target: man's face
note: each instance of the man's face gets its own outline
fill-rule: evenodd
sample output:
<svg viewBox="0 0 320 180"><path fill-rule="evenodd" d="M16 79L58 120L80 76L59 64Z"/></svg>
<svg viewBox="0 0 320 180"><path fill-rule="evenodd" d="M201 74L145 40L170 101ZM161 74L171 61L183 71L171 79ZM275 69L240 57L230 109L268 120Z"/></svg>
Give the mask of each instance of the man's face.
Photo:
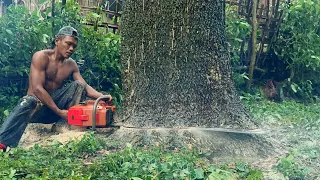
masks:
<svg viewBox="0 0 320 180"><path fill-rule="evenodd" d="M56 47L59 53L60 54L65 58L69 58L75 51L78 43L77 39L71 36L63 36L65 37L60 37L56 39L55 44L56 42Z"/></svg>

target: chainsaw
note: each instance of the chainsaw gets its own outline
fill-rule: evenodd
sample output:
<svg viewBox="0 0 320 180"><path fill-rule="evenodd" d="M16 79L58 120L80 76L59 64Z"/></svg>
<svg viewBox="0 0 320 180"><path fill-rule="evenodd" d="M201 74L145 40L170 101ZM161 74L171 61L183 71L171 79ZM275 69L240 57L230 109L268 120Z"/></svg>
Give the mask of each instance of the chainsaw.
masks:
<svg viewBox="0 0 320 180"><path fill-rule="evenodd" d="M118 127L113 125L114 120L113 118L114 112L115 114L116 107L109 104L101 100L108 100L108 97L102 96L95 100L89 100L81 102L77 105L70 107L68 111L68 124L77 126L88 127L92 127L92 130L94 130L98 127L99 128ZM162 129L160 130L166 129L170 130L177 129L175 130L206 131L210 131L227 133L254 134L264 134L268 132L264 130L259 129L253 130L231 129L223 128L205 128L197 127L175 128L161 128L139 127L131 127L120 125L120 126L125 128L144 129L153 130Z"/></svg>
<svg viewBox="0 0 320 180"><path fill-rule="evenodd" d="M95 100L88 100L80 103L69 108L68 113L68 124L77 126L88 127L92 127L92 130L95 130L97 126L98 127L102 128L109 127L113 122L114 121L113 116L117 107L110 105L104 101L101 100L107 100L110 98L105 96L102 96Z"/></svg>

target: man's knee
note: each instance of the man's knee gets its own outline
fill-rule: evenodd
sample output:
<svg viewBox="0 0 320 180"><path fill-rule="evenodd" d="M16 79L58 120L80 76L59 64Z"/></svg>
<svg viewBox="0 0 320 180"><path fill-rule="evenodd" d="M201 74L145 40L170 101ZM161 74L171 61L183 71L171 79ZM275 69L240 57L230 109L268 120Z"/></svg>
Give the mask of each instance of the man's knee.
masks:
<svg viewBox="0 0 320 180"><path fill-rule="evenodd" d="M19 122L21 123L26 122L28 123L30 119L37 110L43 105L40 100L33 96L27 95L20 99L20 100L13 110L10 113L4 122L3 126L10 126L13 122L15 123Z"/></svg>
<svg viewBox="0 0 320 180"><path fill-rule="evenodd" d="M25 96L22 98L21 99L18 104L18 107L22 107L29 106L33 107L39 105L37 104L41 104L41 101L37 98L33 96L27 95L29 96Z"/></svg>
<svg viewBox="0 0 320 180"><path fill-rule="evenodd" d="M86 88L87 84L84 83L79 80L76 80L72 82L74 84L72 85L75 89L74 93L78 95L82 98L84 98L86 95Z"/></svg>

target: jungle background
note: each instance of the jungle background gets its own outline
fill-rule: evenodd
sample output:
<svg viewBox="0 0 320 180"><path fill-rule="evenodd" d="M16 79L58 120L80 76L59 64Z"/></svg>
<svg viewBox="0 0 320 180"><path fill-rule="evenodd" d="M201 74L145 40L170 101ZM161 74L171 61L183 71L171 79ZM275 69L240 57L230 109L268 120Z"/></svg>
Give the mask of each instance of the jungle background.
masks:
<svg viewBox="0 0 320 180"><path fill-rule="evenodd" d="M250 4L244 1L226 2L226 31L234 82L242 101L255 120L264 126L275 129L269 136L277 140L286 147L281 156L267 160L263 163L229 162L215 162L194 148L178 149L156 145L152 147L133 147L129 144L125 145L111 140L106 141L101 139L93 133L87 133L83 138L63 144L56 142L49 146L41 147L36 145L29 149L17 148L8 153L1 153L0 176L6 179L66 178L73 179L96 179L103 177L107 179L315 179L319 178L320 161L319 156L320 121L319 108L320 83L319 79L320 55L319 47L320 37L320 6L318 0L298 1L264 1L258 3L256 37L252 35L253 29L251 18ZM114 98L114 102L120 113L122 100L121 83L120 51L121 29L121 1L116 10L113 2L86 3L69 0L60 2L40 0L33 5L20 2L2 2L0 22L0 124L26 92L30 61L33 53L41 49L50 48L53 37L62 26L69 25L76 27L80 33L79 47L73 57L79 65L84 79L96 89L110 93ZM255 57L253 70L249 71L252 64L252 53ZM265 14L262 9L268 9ZM252 47L257 51L252 52Z"/></svg>

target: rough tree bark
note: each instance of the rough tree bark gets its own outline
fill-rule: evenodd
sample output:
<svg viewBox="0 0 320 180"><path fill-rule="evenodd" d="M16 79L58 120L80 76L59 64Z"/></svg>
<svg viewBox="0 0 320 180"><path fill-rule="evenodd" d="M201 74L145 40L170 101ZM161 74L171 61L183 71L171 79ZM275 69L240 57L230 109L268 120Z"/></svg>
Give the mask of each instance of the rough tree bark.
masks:
<svg viewBox="0 0 320 180"><path fill-rule="evenodd" d="M234 83L231 79L231 73L225 35L225 24L224 1L220 0L126 0L124 6L123 15L121 20L122 44L123 92L124 97L122 118L125 126L139 127L219 127L251 129L257 128L241 103L234 87Z"/></svg>

